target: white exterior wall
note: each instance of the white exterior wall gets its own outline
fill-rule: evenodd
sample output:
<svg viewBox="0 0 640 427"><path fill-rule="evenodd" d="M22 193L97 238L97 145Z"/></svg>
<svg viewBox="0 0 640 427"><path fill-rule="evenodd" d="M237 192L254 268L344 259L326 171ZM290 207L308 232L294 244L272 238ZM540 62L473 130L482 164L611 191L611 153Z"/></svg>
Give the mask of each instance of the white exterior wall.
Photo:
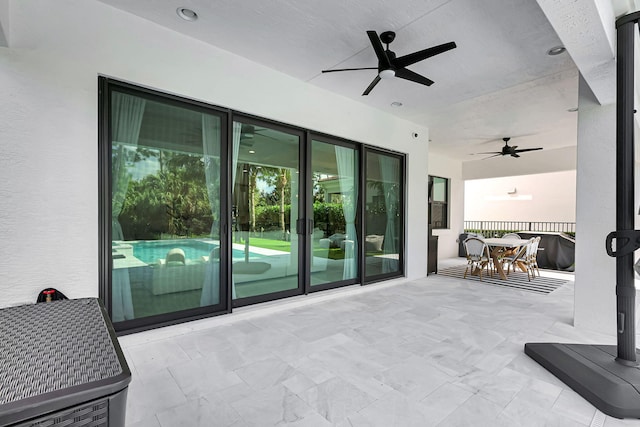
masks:
<svg viewBox="0 0 640 427"><path fill-rule="evenodd" d="M586 83L581 77L579 89L578 147L576 237L576 254L574 326L596 330L600 332L612 334L616 332L615 283L616 278L615 259L608 256L605 251L605 240L607 235L616 228L615 218L616 214L616 163L616 104L602 106L598 104Z"/></svg>
<svg viewBox="0 0 640 427"><path fill-rule="evenodd" d="M569 171L530 175L473 180L466 181L464 191L464 221L536 221L575 222L576 198L576 170Z"/></svg>
<svg viewBox="0 0 640 427"><path fill-rule="evenodd" d="M9 4L10 48L0 48L0 206L0 307L35 301L38 292L45 287L54 286L73 298L98 295L98 162L97 157L98 113L97 79L100 74L225 107L358 141L407 153L407 234L406 265L408 278L418 278L426 275L427 189L424 160L428 158L428 129L400 119L297 80L278 72L92 0L11 0ZM423 136L416 140L411 137L413 131Z"/></svg>
<svg viewBox="0 0 640 427"><path fill-rule="evenodd" d="M428 165L428 174L450 179L449 198L449 229L433 230L433 234L438 236L438 259L454 257L458 257L458 248L457 237L463 232L464 226L463 222L464 206L464 182L462 179L462 162L440 155L430 153Z"/></svg>

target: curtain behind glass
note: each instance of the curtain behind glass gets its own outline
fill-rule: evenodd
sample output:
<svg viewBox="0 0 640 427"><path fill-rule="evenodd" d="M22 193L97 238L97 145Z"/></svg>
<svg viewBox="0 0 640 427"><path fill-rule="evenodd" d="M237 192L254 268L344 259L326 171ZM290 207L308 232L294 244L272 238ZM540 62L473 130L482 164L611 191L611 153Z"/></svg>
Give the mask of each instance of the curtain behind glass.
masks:
<svg viewBox="0 0 640 427"><path fill-rule="evenodd" d="M355 152L353 149L339 146L335 146L335 151L338 169L340 190L342 197L342 207L346 225L346 233L343 275L343 279L351 279L357 277L357 261L355 255L357 252L357 239L355 222L357 195L357 190L356 183L354 178L356 174Z"/></svg>
<svg viewBox="0 0 640 427"><path fill-rule="evenodd" d="M113 91L111 101L112 111L111 116L112 146L112 169L112 240L123 240L123 233L118 218L122 210L129 182L130 176L127 170L125 145L135 149L137 145L146 103L145 99Z"/></svg>
<svg viewBox="0 0 640 427"><path fill-rule="evenodd" d="M217 239L219 244L220 190L220 129L219 125L220 121L218 117L202 114L202 127L204 162L207 191L213 219L210 234L211 239ZM202 290L200 306L219 304L220 300L220 271L219 246L211 250L205 272L204 282Z"/></svg>
<svg viewBox="0 0 640 427"><path fill-rule="evenodd" d="M233 124L232 143L232 170L230 171L232 178L232 194L235 190L235 185L238 168L238 162L240 146L240 141L242 133L242 124L234 121ZM231 278L232 286L232 298L235 299L236 297L235 280L233 273Z"/></svg>
<svg viewBox="0 0 640 427"><path fill-rule="evenodd" d="M133 148L137 146L146 103L144 99L113 91L111 99L112 162L112 240L123 240L124 236L118 218L122 210L130 179L130 175L127 169L127 146ZM112 320L116 322L133 319L134 315L129 272L129 268L113 268L112 273Z"/></svg>
<svg viewBox="0 0 640 427"><path fill-rule="evenodd" d="M400 163L398 159L389 156L379 155L381 172L383 183L385 207L387 218L384 242L383 252L385 256L382 262L382 273L398 271L398 259L388 255L398 255L398 250L396 241L396 218L397 216L399 183Z"/></svg>

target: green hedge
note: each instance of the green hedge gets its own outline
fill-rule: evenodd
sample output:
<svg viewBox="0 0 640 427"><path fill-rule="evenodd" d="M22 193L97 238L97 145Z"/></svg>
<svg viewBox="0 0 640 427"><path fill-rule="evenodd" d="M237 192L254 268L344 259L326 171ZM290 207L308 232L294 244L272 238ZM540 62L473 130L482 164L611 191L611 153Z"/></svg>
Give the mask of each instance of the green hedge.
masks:
<svg viewBox="0 0 640 427"><path fill-rule="evenodd" d="M264 230L265 231L280 230L280 206L276 205L270 206L256 206L256 231ZM285 228L290 231L290 205L285 205L284 210Z"/></svg>
<svg viewBox="0 0 640 427"><path fill-rule="evenodd" d="M345 223L342 205L335 203L314 203L313 207L314 211L315 226L325 230L327 225L341 228L338 230L332 230L335 232L340 231L344 232L344 225ZM256 231L265 231L280 230L280 206L256 206ZM291 205L284 205L285 227L287 230L291 230L290 221L290 215Z"/></svg>
<svg viewBox="0 0 640 427"><path fill-rule="evenodd" d="M345 232L344 228L345 222L342 205L335 203L314 203L313 207L315 227L323 230L327 230L330 235L336 232Z"/></svg>

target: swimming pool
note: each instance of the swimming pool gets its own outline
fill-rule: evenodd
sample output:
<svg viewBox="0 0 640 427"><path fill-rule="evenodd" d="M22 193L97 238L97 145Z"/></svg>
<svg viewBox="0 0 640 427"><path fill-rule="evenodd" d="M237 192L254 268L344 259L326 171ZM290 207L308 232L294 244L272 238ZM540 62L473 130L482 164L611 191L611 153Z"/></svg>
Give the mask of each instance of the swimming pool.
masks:
<svg viewBox="0 0 640 427"><path fill-rule="evenodd" d="M194 240L173 240L171 241L148 241L128 242L133 248L133 255L140 260L148 264L154 264L160 259L165 260L168 251L175 248L179 248L184 251L186 259L191 260L200 260L202 256L209 256L212 249L218 247L218 244ZM233 249L233 259L244 259L244 251ZM248 253L252 259L262 256L254 253Z"/></svg>

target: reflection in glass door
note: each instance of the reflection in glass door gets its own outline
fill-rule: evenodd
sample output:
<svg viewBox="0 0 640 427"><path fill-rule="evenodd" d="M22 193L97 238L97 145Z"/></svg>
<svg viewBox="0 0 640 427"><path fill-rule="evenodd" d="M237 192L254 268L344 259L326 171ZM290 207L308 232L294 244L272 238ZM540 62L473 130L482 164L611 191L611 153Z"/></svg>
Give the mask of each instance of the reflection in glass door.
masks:
<svg viewBox="0 0 640 427"><path fill-rule="evenodd" d="M312 186L313 199L312 216L314 227L312 234L310 264L310 283L311 287L348 280L352 283L358 276L358 239L356 227L358 192L358 152L352 147L333 144L312 139L311 146Z"/></svg>
<svg viewBox="0 0 640 427"><path fill-rule="evenodd" d="M220 142L224 123L218 115L187 104L166 101L113 89L110 94L109 108L111 183L111 316L114 322L169 315L176 312L204 308L224 303L224 291L220 286L220 198Z"/></svg>
<svg viewBox="0 0 640 427"><path fill-rule="evenodd" d="M254 122L234 121L232 132L233 143L231 176L233 180L232 207L232 296L234 300L246 299L247 303L300 293L299 269L301 245L299 239L304 237L297 234L297 222L299 218L300 145L301 135L284 131L269 125L262 126Z"/></svg>
<svg viewBox="0 0 640 427"><path fill-rule="evenodd" d="M402 157L368 149L366 153L365 232L365 250L366 254L365 271L365 277L369 278L373 276L390 276L402 274L403 220L403 182Z"/></svg>

